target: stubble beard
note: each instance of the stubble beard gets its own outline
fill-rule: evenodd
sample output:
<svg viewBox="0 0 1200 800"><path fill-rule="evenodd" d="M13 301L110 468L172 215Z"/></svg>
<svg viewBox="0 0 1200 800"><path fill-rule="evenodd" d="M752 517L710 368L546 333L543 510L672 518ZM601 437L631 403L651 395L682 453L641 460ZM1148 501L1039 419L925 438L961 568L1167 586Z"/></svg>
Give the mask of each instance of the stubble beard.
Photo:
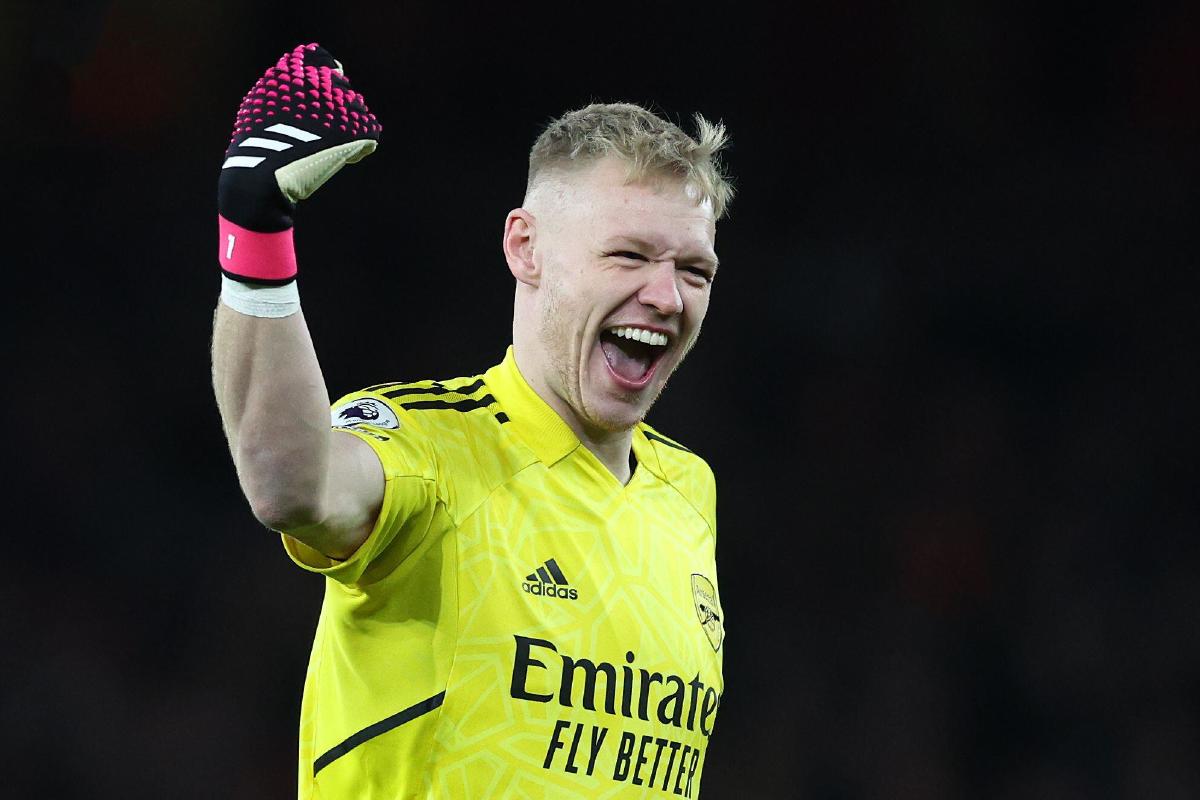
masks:
<svg viewBox="0 0 1200 800"><path fill-rule="evenodd" d="M538 328L539 341L548 357L548 371L552 376L553 384L548 388L565 402L578 422L586 428L610 433L628 430L631 426L605 416L589 405L583 393L582 370L586 369L592 356L591 352L572 352L572 344L584 334L572 330L570 323L571 316L558 284L547 281L543 286L544 296Z"/></svg>
<svg viewBox="0 0 1200 800"><path fill-rule="evenodd" d="M579 388L579 368L570 351L571 333L566 323L561 293L556 282L546 280L542 287L543 294L538 325L538 338L547 358L547 370L552 381L549 390L563 400L577 417L583 417L582 398L574 396Z"/></svg>

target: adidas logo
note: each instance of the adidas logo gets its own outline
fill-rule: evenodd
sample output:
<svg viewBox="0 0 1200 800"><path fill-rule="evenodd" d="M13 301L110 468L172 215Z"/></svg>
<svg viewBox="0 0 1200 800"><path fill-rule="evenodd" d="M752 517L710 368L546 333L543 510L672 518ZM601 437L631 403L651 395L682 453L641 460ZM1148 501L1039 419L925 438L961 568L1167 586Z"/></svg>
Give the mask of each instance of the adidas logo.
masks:
<svg viewBox="0 0 1200 800"><path fill-rule="evenodd" d="M290 137L304 143L322 139L319 135L282 123L278 123L265 129L266 132ZM280 151L291 149L293 145L290 142L251 136L239 143L238 148L254 148ZM267 159L265 156L258 156L237 155L228 157L222 165L222 169L233 168L254 168Z"/></svg>
<svg viewBox="0 0 1200 800"><path fill-rule="evenodd" d="M573 600L578 599L578 591L574 588L570 587L566 577L553 558L546 561L533 572L526 576L522 587L523 591L535 595Z"/></svg>

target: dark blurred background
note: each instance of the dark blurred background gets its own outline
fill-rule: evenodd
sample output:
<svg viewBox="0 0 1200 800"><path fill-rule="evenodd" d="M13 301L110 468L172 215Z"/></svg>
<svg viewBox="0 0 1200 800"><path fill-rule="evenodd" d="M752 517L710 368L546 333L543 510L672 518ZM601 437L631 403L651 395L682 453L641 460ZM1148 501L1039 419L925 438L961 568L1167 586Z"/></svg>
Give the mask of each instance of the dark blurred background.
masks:
<svg viewBox="0 0 1200 800"><path fill-rule="evenodd" d="M215 186L235 107L262 70L298 42L318 41L333 51L386 127L381 148L301 206L297 231L302 297L332 395L377 382L475 373L501 358L510 336L511 282L499 250L503 216L522 199L527 149L546 120L593 100L637 100L685 122L694 110L727 122L739 195L717 238L723 264L704 337L649 421L707 457L719 477L719 575L727 617L726 692L703 780L705 798L1200 798L1200 551L1195 494L1200 8L1195 3L849 2L789 6L364 4L3 1L0 23L5 197L4 296L7 575L0 583L0 748L8 765L0 794L13 798L292 798L299 699L322 583L289 564L276 538L255 524L239 491L209 386L208 342L217 292Z"/></svg>

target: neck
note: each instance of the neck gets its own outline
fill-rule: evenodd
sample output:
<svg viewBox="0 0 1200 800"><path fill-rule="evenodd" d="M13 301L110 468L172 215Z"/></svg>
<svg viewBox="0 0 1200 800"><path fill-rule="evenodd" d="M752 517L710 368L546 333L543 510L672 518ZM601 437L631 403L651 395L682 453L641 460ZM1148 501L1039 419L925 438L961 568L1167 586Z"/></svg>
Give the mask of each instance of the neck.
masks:
<svg viewBox="0 0 1200 800"><path fill-rule="evenodd" d="M522 364L524 348L517 348L515 352L518 369L530 387L567 425L579 440L616 478L622 485L627 484L632 475L631 461L632 443L632 429L612 431L589 425L583 420L571 405L550 388L540 377L541 373L530 365Z"/></svg>
<svg viewBox="0 0 1200 800"><path fill-rule="evenodd" d="M617 479L622 485L627 484L631 477L632 429L610 431L586 424L569 404L555 393L548 390L543 387L533 386L535 391L564 421L580 441Z"/></svg>
<svg viewBox="0 0 1200 800"><path fill-rule="evenodd" d="M604 437L590 437L576 428L576 423L567 417L568 423L579 437L581 442L617 479L623 485L628 483L632 475L631 464L632 430L613 432L604 431Z"/></svg>

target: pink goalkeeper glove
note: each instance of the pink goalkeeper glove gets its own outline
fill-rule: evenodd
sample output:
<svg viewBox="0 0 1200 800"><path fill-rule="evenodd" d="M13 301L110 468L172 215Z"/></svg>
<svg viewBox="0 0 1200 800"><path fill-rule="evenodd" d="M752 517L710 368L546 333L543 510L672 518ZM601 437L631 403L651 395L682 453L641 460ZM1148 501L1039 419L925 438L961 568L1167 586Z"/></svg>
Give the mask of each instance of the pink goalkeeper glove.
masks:
<svg viewBox="0 0 1200 800"><path fill-rule="evenodd" d="M280 58L249 91L239 107L218 187L219 233L219 262L224 275L239 282L280 286L294 281L297 269L292 239L293 216L297 202L307 198L346 164L359 161L375 150L382 129L361 95L352 89L338 62L318 44L300 45Z"/></svg>

